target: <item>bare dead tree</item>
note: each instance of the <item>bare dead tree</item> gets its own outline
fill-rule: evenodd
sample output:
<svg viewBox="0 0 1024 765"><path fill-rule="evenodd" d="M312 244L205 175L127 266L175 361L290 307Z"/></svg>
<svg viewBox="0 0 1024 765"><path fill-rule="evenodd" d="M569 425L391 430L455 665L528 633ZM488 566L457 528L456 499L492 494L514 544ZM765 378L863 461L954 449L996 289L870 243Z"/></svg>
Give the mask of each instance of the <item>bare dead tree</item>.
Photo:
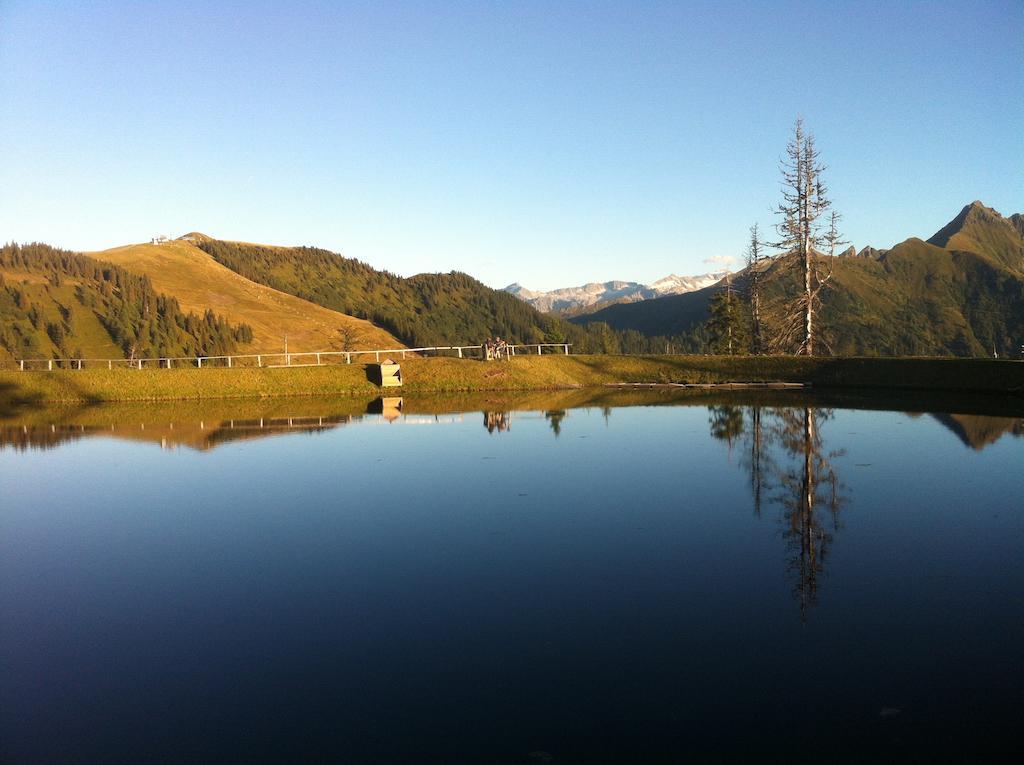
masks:
<svg viewBox="0 0 1024 765"><path fill-rule="evenodd" d="M824 239L829 249L829 254L831 258L835 258L838 247L849 243L842 239L838 229L838 223L843 217L834 210L830 210L829 227L824 236Z"/></svg>
<svg viewBox="0 0 1024 765"><path fill-rule="evenodd" d="M782 220L775 226L780 239L772 245L784 250L783 262L802 273L802 287L796 298L787 305L781 318L781 324L773 342L775 350L783 351L794 348L797 355L814 355L821 291L832 277L834 257L823 265L820 249L830 242L833 248L840 243L837 227L838 215L833 216L827 232L824 226L824 217L832 206L822 176L826 168L821 162L813 134L805 131L802 119L797 118L793 136L787 145L786 155L781 163L783 200L775 210Z"/></svg>

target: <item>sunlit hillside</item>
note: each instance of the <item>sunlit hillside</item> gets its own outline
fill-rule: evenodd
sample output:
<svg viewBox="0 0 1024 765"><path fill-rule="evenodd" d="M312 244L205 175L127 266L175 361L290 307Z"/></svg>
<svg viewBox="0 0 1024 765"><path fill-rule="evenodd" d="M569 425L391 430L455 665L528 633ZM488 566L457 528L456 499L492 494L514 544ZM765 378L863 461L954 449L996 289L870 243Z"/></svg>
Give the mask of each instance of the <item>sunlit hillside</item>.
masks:
<svg viewBox="0 0 1024 765"><path fill-rule="evenodd" d="M191 242L179 239L159 244L135 244L92 253L95 257L118 264L131 271L148 275L157 291L176 297L183 309L201 312L209 308L233 322L247 324L252 328L253 340L250 347L255 351L280 350L287 334L290 351L299 351L402 347L402 343L389 333L371 323L323 307L253 282L221 265Z"/></svg>
<svg viewBox="0 0 1024 765"><path fill-rule="evenodd" d="M156 358L235 353L251 343L251 329L243 323L231 323L212 310L185 312L174 298L155 291L148 278L110 263L38 243L23 245L10 243L0 247L0 361L0 365L9 365L17 359L58 358L94 359L126 357Z"/></svg>

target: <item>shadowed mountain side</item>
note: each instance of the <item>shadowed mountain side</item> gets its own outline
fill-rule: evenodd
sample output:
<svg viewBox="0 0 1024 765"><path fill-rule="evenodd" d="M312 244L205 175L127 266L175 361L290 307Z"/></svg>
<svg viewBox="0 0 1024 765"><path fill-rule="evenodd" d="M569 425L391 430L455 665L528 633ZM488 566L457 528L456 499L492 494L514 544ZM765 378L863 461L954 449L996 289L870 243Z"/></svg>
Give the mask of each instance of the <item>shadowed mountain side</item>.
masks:
<svg viewBox="0 0 1024 765"><path fill-rule="evenodd" d="M184 309L202 311L210 308L234 322L244 322L252 328L253 340L250 347L256 351L280 350L287 334L290 351L347 350L363 348L398 348L404 345L391 334L367 321L353 317L249 280L219 263L192 242L180 239L160 244L135 244L94 253L96 257L118 264L128 270L148 276L157 290L175 296ZM211 241L209 237L194 233L188 235L200 243Z"/></svg>
<svg viewBox="0 0 1024 765"><path fill-rule="evenodd" d="M617 303L589 314L568 318L570 322L581 326L593 322L605 322L615 330L634 330L648 336L664 335L668 336L686 332L707 319L711 299L718 288L713 286L692 292L632 303Z"/></svg>

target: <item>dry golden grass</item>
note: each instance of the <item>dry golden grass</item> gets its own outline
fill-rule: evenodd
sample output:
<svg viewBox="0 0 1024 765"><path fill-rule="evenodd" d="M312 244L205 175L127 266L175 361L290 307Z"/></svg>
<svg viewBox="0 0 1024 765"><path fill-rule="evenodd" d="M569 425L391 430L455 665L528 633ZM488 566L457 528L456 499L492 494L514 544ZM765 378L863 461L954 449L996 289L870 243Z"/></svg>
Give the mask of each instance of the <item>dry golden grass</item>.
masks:
<svg viewBox="0 0 1024 765"><path fill-rule="evenodd" d="M128 245L89 254L97 258L117 264L131 271L149 276L155 289L176 298L184 310L201 313L209 308L224 316L233 323L243 322L252 326L254 339L248 352L281 351L284 338L287 334L290 351L342 350L345 344L340 330L350 328L357 337L354 348L400 348L404 345L389 333L367 321L339 313L251 281L219 264L201 249L186 241L176 240L161 245L145 244Z"/></svg>

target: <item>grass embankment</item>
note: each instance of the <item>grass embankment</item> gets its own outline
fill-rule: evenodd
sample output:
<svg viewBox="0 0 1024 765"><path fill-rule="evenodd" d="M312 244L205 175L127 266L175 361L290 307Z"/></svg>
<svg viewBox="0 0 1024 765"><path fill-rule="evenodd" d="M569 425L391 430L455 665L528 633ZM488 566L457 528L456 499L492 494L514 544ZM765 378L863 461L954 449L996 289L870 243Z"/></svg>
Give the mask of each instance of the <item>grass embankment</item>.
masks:
<svg viewBox="0 0 1024 765"><path fill-rule="evenodd" d="M803 382L818 388L856 388L1013 394L1024 395L1024 363L973 359L813 359L788 357L627 356L578 356L519 357L507 363L443 358L403 360L404 387L384 390L387 395L403 395L470 391L512 391L579 388L623 382L650 383ZM375 396L383 391L368 378L368 365L355 364L338 366L262 369L91 370L48 372L0 372L0 402L23 405L46 402L152 401L224 398L306 396Z"/></svg>

